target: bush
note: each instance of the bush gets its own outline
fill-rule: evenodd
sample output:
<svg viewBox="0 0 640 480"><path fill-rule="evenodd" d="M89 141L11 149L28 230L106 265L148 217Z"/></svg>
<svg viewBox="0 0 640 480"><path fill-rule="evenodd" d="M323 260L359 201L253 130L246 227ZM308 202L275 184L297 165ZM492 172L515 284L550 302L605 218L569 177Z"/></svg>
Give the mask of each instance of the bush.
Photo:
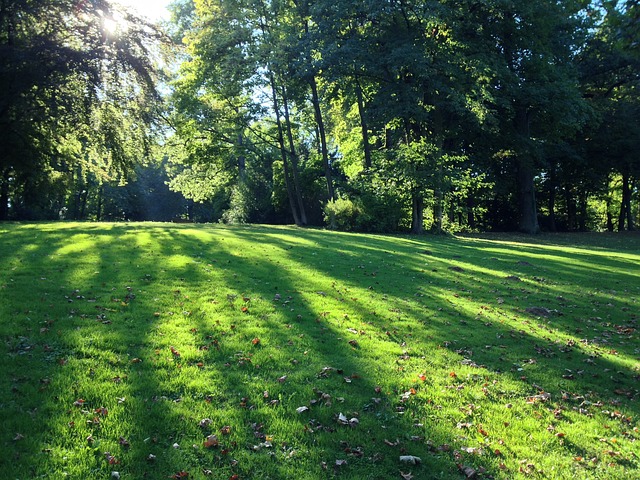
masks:
<svg viewBox="0 0 640 480"><path fill-rule="evenodd" d="M359 206L350 199L340 198L328 202L324 209L324 220L329 228L344 231L355 231L358 223L357 219L361 212Z"/></svg>
<svg viewBox="0 0 640 480"><path fill-rule="evenodd" d="M370 194L366 194L356 199L341 198L328 202L324 209L324 219L328 228L342 231L365 232L371 233L394 232L398 230L399 223L403 213L401 207L396 200L385 198L380 198Z"/></svg>

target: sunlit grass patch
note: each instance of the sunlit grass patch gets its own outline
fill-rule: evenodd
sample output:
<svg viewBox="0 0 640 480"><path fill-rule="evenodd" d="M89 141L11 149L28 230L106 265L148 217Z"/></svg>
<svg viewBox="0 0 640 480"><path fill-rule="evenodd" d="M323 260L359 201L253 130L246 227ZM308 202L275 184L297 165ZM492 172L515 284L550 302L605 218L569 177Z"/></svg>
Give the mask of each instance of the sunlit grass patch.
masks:
<svg viewBox="0 0 640 480"><path fill-rule="evenodd" d="M541 237L538 243L516 237L453 238L364 236L282 227L237 227L148 224L7 224L0 249L0 334L3 340L0 411L4 452L0 470L16 478L107 478L115 471L123 478L234 478L392 478L519 477L582 478L632 478L637 470L639 345L637 336L639 240L636 236L612 237L612 247L595 236Z"/></svg>

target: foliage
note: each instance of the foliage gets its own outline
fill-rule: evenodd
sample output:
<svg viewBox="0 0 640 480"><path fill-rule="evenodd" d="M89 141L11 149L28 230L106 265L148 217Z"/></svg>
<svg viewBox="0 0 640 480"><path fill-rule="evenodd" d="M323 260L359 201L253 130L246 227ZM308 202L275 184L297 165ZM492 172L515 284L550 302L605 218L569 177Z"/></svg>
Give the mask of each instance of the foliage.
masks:
<svg viewBox="0 0 640 480"><path fill-rule="evenodd" d="M188 199L187 206L208 204L207 218L231 222L323 225L323 211L331 218L339 206L348 228L363 231L435 231L518 230L536 234L539 230L633 230L638 223L640 165L635 154L638 137L639 9L635 2L623 0L515 1L443 0L387 2L332 0L175 0L167 35L109 0L47 2L6 0L0 7L0 150L0 219L108 218L142 218L151 199L123 193L116 185L132 183L136 163L166 157L170 189ZM168 84L160 73L160 64L174 73ZM169 92L164 106L157 91Z"/></svg>
<svg viewBox="0 0 640 480"><path fill-rule="evenodd" d="M338 198L327 203L324 211L325 221L329 228L344 231L358 231L357 227L358 223L364 221L360 219L364 214L362 206L352 200L343 198Z"/></svg>
<svg viewBox="0 0 640 480"><path fill-rule="evenodd" d="M107 0L80 2L68 0L56 2L37 0L22 2L7 0L0 8L0 127L6 140L0 148L0 219L25 215L20 209L42 208L42 204L60 204L60 189L66 176L96 176L100 182L127 175L135 161L148 157L154 140L160 103L155 84L160 76L157 62L162 56L163 35L156 27ZM68 190L74 187L72 180L65 185Z"/></svg>

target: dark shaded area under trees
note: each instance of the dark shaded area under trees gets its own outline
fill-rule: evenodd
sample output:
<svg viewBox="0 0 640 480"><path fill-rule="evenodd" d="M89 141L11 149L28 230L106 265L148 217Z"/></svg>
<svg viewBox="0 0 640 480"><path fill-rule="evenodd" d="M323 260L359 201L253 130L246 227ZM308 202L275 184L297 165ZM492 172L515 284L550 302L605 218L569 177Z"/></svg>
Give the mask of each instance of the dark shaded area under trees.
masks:
<svg viewBox="0 0 640 480"><path fill-rule="evenodd" d="M640 64L640 7L634 1L452 1L240 0L174 1L167 34L105 1L0 1L0 219L169 220L178 216L205 221L322 225L351 231L439 231L517 230L529 233L541 231L633 230L640 219L640 113L638 91ZM164 101L155 90L162 78L158 65L166 48L182 61ZM105 18L125 18L128 28L113 33L104 28Z"/></svg>

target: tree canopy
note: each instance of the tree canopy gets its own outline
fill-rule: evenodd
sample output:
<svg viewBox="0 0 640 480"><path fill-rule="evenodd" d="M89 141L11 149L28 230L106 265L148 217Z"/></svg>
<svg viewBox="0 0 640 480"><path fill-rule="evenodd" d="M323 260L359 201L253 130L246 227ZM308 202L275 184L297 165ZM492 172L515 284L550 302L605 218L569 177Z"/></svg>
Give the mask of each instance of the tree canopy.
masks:
<svg viewBox="0 0 640 480"><path fill-rule="evenodd" d="M162 55L163 35L155 26L107 0L70 0L54 2L39 0L18 1L4 0L0 3L0 130L4 136L0 149L0 218L7 218L10 206L14 217L34 218L67 208L68 200L74 189L84 191L86 183L92 181L98 184L126 175L137 161L148 155L155 143L154 133L159 127L160 98L156 90L160 77L157 65Z"/></svg>
<svg viewBox="0 0 640 480"><path fill-rule="evenodd" d="M107 1L4 2L0 8L0 43L1 69L0 126L7 140L0 146L0 218L23 218L66 208L76 218L101 218L105 189L128 180L130 189L144 170L130 168L144 158L156 159L151 169L173 190L184 196L182 214L194 215L193 207L201 203L199 219L233 222L293 223L363 231L517 230L533 233L544 230L633 229L639 220L638 101L639 7L632 1L391 0L354 2L334 0L176 0L172 5L173 18L166 37L158 28ZM160 84L158 65L168 37L174 42L173 78ZM112 218L132 218L126 207ZM158 84L169 94L162 100L157 93ZM158 150L159 133L168 133Z"/></svg>

